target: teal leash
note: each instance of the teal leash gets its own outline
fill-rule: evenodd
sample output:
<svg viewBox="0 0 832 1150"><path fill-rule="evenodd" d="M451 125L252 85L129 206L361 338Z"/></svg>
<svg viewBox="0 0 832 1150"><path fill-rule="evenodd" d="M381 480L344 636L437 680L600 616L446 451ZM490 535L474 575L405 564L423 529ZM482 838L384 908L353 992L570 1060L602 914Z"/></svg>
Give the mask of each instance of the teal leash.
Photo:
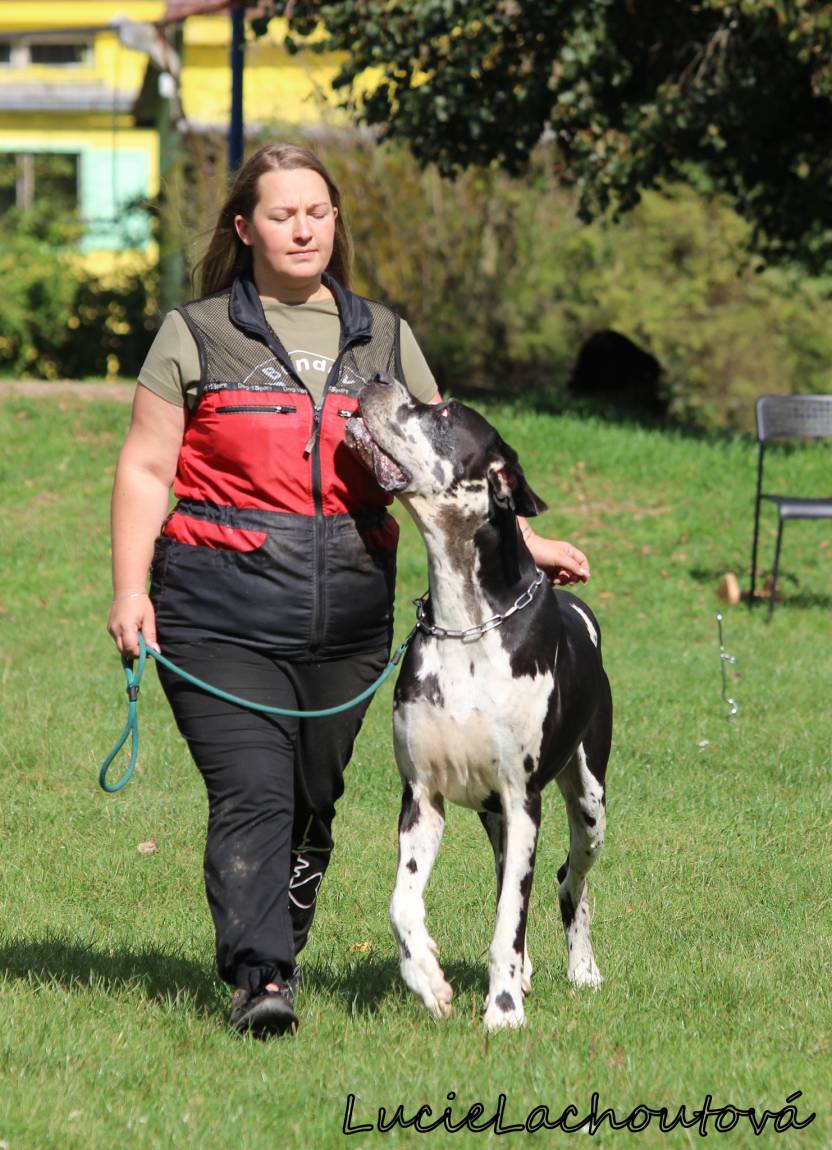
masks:
<svg viewBox="0 0 832 1150"><path fill-rule="evenodd" d="M418 627L418 623L397 649L377 680L352 700L336 706L318 710L300 711L251 702L221 690L190 674L153 649L147 647L143 636L139 632L139 655L137 668L133 670L134 659L129 656L122 656L122 664L127 683L128 715L122 734L102 764L99 774L99 784L106 793L116 793L125 787L132 777L138 756L139 742L138 711L138 694L148 655L182 678L210 694L253 711L286 717L309 718L321 718L344 712L370 697L390 676L400 661ZM122 775L115 783L108 782L107 775L111 764L126 742L131 737L131 751L129 763Z"/></svg>

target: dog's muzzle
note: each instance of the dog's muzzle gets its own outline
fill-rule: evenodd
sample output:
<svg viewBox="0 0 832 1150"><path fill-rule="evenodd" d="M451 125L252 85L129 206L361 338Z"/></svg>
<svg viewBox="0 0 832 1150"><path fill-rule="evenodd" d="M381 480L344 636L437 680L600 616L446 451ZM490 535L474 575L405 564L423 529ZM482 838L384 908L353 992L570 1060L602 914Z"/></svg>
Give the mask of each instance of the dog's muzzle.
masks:
<svg viewBox="0 0 832 1150"><path fill-rule="evenodd" d="M395 493L404 490L411 481L411 475L390 456L385 453L374 440L361 416L356 414L347 421L345 428L345 441L364 465L375 477L380 487L388 493Z"/></svg>

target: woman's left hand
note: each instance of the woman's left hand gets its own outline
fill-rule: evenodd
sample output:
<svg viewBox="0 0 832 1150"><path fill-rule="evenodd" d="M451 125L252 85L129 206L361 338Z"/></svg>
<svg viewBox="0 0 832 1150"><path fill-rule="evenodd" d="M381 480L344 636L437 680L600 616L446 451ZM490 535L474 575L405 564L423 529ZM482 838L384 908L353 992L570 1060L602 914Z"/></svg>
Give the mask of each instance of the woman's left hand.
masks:
<svg viewBox="0 0 832 1150"><path fill-rule="evenodd" d="M566 585L580 582L586 583L590 577L589 563L583 552L568 542L550 539L536 535L526 523L524 538L533 559L555 585Z"/></svg>

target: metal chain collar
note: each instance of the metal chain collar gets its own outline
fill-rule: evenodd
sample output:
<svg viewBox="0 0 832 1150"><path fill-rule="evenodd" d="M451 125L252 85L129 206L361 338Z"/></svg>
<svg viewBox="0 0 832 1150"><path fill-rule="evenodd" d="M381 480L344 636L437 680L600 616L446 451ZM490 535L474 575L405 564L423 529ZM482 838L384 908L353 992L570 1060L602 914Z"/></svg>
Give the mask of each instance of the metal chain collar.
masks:
<svg viewBox="0 0 832 1150"><path fill-rule="evenodd" d="M417 608L417 627L436 638L452 638L464 641L474 641L498 627L515 613L529 605L545 577L543 572L539 567L536 579L505 613L495 615L480 624L464 629L447 629L425 621L424 614L425 604L429 597L429 593L413 601Z"/></svg>

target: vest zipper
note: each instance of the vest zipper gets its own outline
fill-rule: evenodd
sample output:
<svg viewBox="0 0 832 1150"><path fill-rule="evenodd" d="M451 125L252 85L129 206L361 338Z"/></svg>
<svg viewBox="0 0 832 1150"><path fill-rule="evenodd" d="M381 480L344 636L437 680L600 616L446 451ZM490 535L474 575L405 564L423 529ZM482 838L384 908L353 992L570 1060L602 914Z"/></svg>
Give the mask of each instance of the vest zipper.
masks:
<svg viewBox="0 0 832 1150"><path fill-rule="evenodd" d="M256 413L271 414L287 414L296 412L296 407L288 405L274 405L243 404L239 405L230 405L215 407L216 414Z"/></svg>
<svg viewBox="0 0 832 1150"><path fill-rule="evenodd" d="M320 647L323 637L323 622L325 614L325 597L326 591L324 575L325 561L325 540L326 526L322 503L320 447L320 425L329 383L328 377L319 403L313 407L313 428L307 447L307 453L311 453L312 471L312 491L315 516L314 525L314 551L313 568L314 590L310 650L315 651Z"/></svg>
<svg viewBox="0 0 832 1150"><path fill-rule="evenodd" d="M320 427L324 408L330 385L338 377L344 356L355 340L351 338L341 346L327 377L319 404L313 404L313 422L309 438L304 449L304 457L311 457L312 471L312 490L314 514L313 539L313 563L312 570L313 600L310 652L316 652L322 643L326 588L324 579L326 526L322 503L320 452ZM288 370L311 398L311 394L289 360ZM273 342L270 338L266 343L285 368L284 356L278 354ZM277 340L277 348L283 349Z"/></svg>
<svg viewBox="0 0 832 1150"><path fill-rule="evenodd" d="M304 455L309 456L314 450L318 440L320 425L321 414L325 393L319 405L313 405L313 423L310 436L304 448Z"/></svg>

